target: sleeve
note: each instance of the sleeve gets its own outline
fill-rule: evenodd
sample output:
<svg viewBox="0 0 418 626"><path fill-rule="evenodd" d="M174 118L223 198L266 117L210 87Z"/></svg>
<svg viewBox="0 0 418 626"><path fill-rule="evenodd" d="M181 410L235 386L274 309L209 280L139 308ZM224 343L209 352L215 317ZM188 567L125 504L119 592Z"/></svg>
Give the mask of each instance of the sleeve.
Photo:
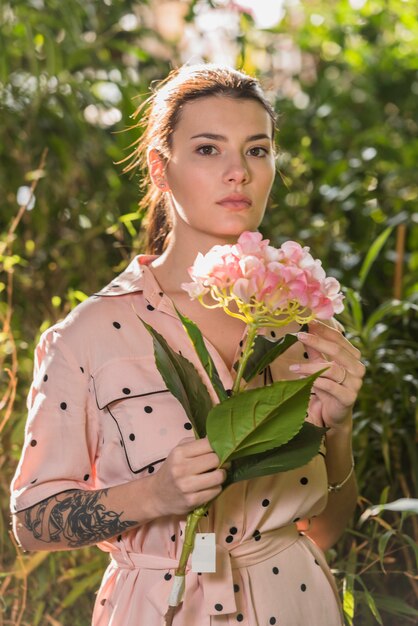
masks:
<svg viewBox="0 0 418 626"><path fill-rule="evenodd" d="M44 499L63 491L71 489L94 489L94 461L96 454L98 436L94 410L89 411L89 380L88 369L82 357L77 358L66 344L59 331L53 327L43 334L35 351L34 376L27 400L28 413L22 454L11 484L11 511L16 512L32 506Z"/></svg>

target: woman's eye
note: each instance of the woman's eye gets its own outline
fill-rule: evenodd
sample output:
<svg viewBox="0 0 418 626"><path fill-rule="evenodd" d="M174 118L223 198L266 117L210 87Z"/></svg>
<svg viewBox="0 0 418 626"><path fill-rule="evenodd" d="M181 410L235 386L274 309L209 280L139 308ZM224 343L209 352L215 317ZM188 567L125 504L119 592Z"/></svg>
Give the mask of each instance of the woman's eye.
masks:
<svg viewBox="0 0 418 626"><path fill-rule="evenodd" d="M269 151L264 147L258 146L260 147L254 147L249 150L250 153L252 153L252 156L261 157L265 156L267 155Z"/></svg>
<svg viewBox="0 0 418 626"><path fill-rule="evenodd" d="M200 147L196 150L199 154L206 155L212 155L214 154L213 150L217 150L216 149L214 146L210 145L205 145Z"/></svg>

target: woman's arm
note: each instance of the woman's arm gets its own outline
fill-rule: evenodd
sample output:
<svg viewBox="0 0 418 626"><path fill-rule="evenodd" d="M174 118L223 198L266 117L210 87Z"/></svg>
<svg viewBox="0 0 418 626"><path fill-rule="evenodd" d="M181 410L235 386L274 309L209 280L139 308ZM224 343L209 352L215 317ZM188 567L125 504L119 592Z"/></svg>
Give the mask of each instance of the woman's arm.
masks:
<svg viewBox="0 0 418 626"><path fill-rule="evenodd" d="M298 333L299 338L303 343L310 359L290 367L291 371L297 371L304 375L311 374L325 367L327 368L314 382L309 408L309 419L318 426L325 426L329 428L326 437L326 464L329 484L342 483L350 473L352 466L352 410L362 385L365 369L360 360L360 353L341 333L338 329L319 322L309 323L309 333ZM327 549L333 545L341 535L355 508L357 496L357 488L354 474L339 491L330 491L326 509L317 517L312 519L310 528L304 532L322 548Z"/></svg>
<svg viewBox="0 0 418 626"><path fill-rule="evenodd" d="M52 551L70 549L97 544L134 527L153 520L152 501L150 490L152 477L147 477L108 489L90 491L82 490L68 490L50 497L14 515L14 532L23 549L31 551L38 550ZM141 507L137 506L141 501Z"/></svg>
<svg viewBox="0 0 418 626"><path fill-rule="evenodd" d="M106 489L92 491L82 490L68 490L50 497L14 515L14 532L23 549L32 551L37 550L56 551L94 545L136 527L168 515L182 515L219 495L227 473L222 469L216 469L219 463L218 457L212 450L207 439L192 440L188 437L172 450L158 472L131 482Z"/></svg>
<svg viewBox="0 0 418 626"><path fill-rule="evenodd" d="M305 532L322 550L327 550L334 545L343 533L348 522L353 514L356 504L358 491L354 471L351 476L339 491L334 491L329 493L327 506L321 514L311 520L310 528ZM326 437L326 464L329 484L342 483L350 473L352 466L351 426L344 431L337 432L329 431Z"/></svg>

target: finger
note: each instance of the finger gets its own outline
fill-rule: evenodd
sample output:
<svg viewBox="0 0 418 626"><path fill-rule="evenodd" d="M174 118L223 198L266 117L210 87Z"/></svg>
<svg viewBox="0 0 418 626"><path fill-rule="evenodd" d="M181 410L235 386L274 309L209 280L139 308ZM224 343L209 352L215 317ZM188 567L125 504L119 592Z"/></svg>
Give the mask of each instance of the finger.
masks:
<svg viewBox="0 0 418 626"><path fill-rule="evenodd" d="M340 385L347 378L347 370L341 365L337 363L328 361L322 362L315 361L313 362L298 364L293 364L289 366L289 371L298 372L305 375L309 375L314 374L324 369L321 376L332 379Z"/></svg>
<svg viewBox="0 0 418 626"><path fill-rule="evenodd" d="M184 447L184 452L187 458L192 458L209 452L213 452L212 448L207 437L199 439L195 439L191 437L183 438L178 445Z"/></svg>
<svg viewBox="0 0 418 626"><path fill-rule="evenodd" d="M334 361L340 364L353 374L363 378L365 369L363 364L354 355L352 350L355 350L360 355L359 351L349 344L351 348L349 351L344 343L344 345L339 342L333 342L315 334L309 333L298 333L298 336L304 344L318 351L327 357L330 361ZM341 336L344 341L346 340Z"/></svg>
<svg viewBox="0 0 418 626"><path fill-rule="evenodd" d="M324 338L324 339L340 345L343 347L356 358L359 359L361 355L360 351L351 344L348 339L345 338L341 331L317 320L313 320L309 325L309 333L315 334Z"/></svg>
<svg viewBox="0 0 418 626"><path fill-rule="evenodd" d="M323 355L312 347L305 345L304 346L304 358L308 359L312 361L323 361L324 358Z"/></svg>
<svg viewBox="0 0 418 626"><path fill-rule="evenodd" d="M296 372L303 376L307 376L315 373L324 368L328 368L318 378L328 378L340 386L348 387L358 393L362 385L362 376L350 374L349 370L345 368L340 364L333 362L310 362L312 363L293 364L289 367L289 371Z"/></svg>
<svg viewBox="0 0 418 626"><path fill-rule="evenodd" d="M357 398L357 392L352 388L341 385L330 379L319 377L314 381L313 388L318 398L324 403L330 399L337 399L340 404L348 408L353 405Z"/></svg>
<svg viewBox="0 0 418 626"><path fill-rule="evenodd" d="M332 363L328 361L310 361L299 363L294 363L289 366L289 370L293 372L297 372L307 376L313 374L320 371L325 368L328 369L324 372L324 376L331 369Z"/></svg>
<svg viewBox="0 0 418 626"><path fill-rule="evenodd" d="M187 470L189 474L197 475L212 471L219 467L219 459L215 453L211 452L189 460L187 463Z"/></svg>
<svg viewBox="0 0 418 626"><path fill-rule="evenodd" d="M193 437L186 437L182 439L181 439L177 445L180 446L186 446L196 441L197 440Z"/></svg>
<svg viewBox="0 0 418 626"><path fill-rule="evenodd" d="M322 418L322 403L315 393L315 391L311 396L309 403L308 410L308 421L312 423L317 426L321 427L325 426L324 422Z"/></svg>
<svg viewBox="0 0 418 626"><path fill-rule="evenodd" d="M190 511L197 507L209 502L216 498L222 491L222 487L220 486L207 490L199 491L189 496L188 501L189 499L189 503L188 510Z"/></svg>
<svg viewBox="0 0 418 626"><path fill-rule="evenodd" d="M216 470L197 475L190 475L184 478L182 483L183 489L186 493L200 492L208 489L212 489L221 486L225 480L227 475L226 471L222 469L216 469Z"/></svg>

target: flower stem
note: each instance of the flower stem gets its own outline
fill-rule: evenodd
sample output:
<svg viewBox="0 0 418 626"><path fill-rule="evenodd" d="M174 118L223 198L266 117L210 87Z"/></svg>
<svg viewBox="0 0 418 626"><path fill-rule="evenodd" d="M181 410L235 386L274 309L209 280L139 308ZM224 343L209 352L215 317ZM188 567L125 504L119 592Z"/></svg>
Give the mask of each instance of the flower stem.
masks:
<svg viewBox="0 0 418 626"><path fill-rule="evenodd" d="M201 518L204 516L208 509L208 505L203 505L198 507L188 514L185 529L185 536L179 563L175 573L176 576L184 576L186 570L187 562L192 551L193 550L195 537L197 526Z"/></svg>
<svg viewBox="0 0 418 626"><path fill-rule="evenodd" d="M258 328L258 324L249 324L248 327L247 339L245 345L242 357L239 360L239 364L235 381L233 387L232 391L232 395L239 393L241 380L243 376L247 362L253 351L254 343Z"/></svg>

